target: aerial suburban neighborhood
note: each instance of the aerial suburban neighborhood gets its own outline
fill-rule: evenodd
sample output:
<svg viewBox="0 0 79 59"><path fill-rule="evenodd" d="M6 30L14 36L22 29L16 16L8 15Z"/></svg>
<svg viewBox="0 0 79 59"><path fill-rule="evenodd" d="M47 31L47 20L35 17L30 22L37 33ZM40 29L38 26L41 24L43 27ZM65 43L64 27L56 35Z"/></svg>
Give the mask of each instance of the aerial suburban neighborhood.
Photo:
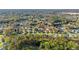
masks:
<svg viewBox="0 0 79 59"><path fill-rule="evenodd" d="M43 10L45 9L1 9L0 12L0 49L3 50L30 50L28 49L33 50L76 50L74 49L78 50L79 48L79 10L77 9L50 9L52 10L48 9Z"/></svg>

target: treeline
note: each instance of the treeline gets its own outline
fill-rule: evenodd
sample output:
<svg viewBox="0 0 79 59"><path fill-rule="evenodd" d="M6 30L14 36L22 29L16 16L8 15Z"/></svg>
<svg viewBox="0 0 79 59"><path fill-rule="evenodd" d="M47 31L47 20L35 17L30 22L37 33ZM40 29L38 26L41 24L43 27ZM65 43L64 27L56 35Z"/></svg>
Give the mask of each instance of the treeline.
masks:
<svg viewBox="0 0 79 59"><path fill-rule="evenodd" d="M35 35L35 36L32 34L28 34L30 35L24 34L26 35L16 35L18 36L12 35L8 37L7 36L4 38L4 42L6 42L6 46L5 44L4 49L9 50L72 50L79 49L79 48L78 44L74 41L72 41L74 40L69 38L69 39L64 38L64 36L55 38L49 38L49 36L46 36L46 38L43 37L43 35Z"/></svg>

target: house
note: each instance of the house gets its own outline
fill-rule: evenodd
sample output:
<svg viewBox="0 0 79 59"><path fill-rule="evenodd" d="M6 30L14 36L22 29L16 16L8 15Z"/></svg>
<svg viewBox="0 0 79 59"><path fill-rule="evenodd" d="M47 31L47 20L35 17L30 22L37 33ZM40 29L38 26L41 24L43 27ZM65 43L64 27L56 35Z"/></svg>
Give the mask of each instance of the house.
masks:
<svg viewBox="0 0 79 59"><path fill-rule="evenodd" d="M44 32L44 29L42 28L37 28L37 32L40 32L38 33L43 32Z"/></svg>
<svg viewBox="0 0 79 59"><path fill-rule="evenodd" d="M53 26L57 28L62 26L62 21L60 20L56 20L53 22Z"/></svg>
<svg viewBox="0 0 79 59"><path fill-rule="evenodd" d="M72 33L79 33L79 28L71 28L70 31Z"/></svg>
<svg viewBox="0 0 79 59"><path fill-rule="evenodd" d="M50 33L50 29L48 28L46 28L45 33Z"/></svg>
<svg viewBox="0 0 79 59"><path fill-rule="evenodd" d="M28 33L32 33L32 28L28 28L27 31Z"/></svg>
<svg viewBox="0 0 79 59"><path fill-rule="evenodd" d="M64 32L64 28L62 27L58 27L58 32L60 33Z"/></svg>

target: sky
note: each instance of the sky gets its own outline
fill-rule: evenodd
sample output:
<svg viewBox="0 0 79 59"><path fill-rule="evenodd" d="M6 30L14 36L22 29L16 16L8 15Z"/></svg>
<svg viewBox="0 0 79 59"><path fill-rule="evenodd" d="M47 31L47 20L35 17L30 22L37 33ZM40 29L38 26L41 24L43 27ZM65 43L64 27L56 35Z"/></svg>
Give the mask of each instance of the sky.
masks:
<svg viewBox="0 0 79 59"><path fill-rule="evenodd" d="M65 9L63 8L68 9L70 9L68 8L73 9L73 8L77 9L79 5L79 0L0 0L0 8L4 9L8 8L9 9L42 9L40 8L45 9L53 9L51 8L58 9L58 8L61 9Z"/></svg>

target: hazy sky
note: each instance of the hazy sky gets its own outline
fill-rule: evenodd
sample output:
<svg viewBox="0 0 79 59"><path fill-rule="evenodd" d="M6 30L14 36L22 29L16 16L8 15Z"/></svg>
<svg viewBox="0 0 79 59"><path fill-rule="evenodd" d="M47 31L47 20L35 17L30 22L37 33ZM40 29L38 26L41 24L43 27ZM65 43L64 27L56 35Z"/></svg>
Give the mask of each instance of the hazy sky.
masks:
<svg viewBox="0 0 79 59"><path fill-rule="evenodd" d="M69 9L70 7L70 9L73 8L71 9L75 8L76 10L76 7L79 8L79 0L0 0L0 8L33 8L31 9L35 8L39 9L42 8L46 9L46 8L50 9L54 8L58 9L57 8L63 9L62 8L64 9L65 8Z"/></svg>

